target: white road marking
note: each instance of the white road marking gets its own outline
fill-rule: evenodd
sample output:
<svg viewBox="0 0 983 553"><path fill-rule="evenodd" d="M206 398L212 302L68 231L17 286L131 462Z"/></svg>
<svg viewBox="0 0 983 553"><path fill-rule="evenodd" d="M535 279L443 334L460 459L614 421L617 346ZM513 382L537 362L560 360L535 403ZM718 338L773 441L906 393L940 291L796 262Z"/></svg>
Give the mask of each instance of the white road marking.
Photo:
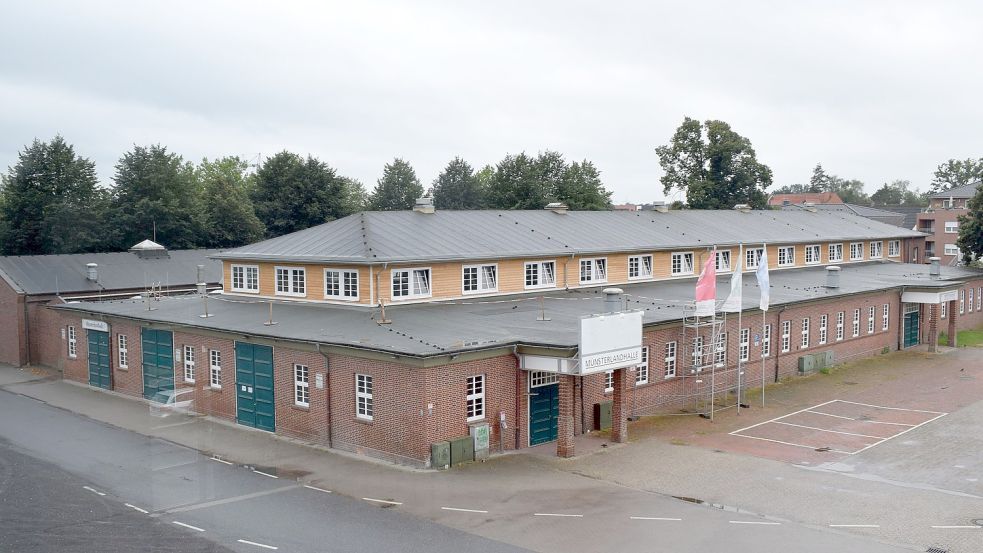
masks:
<svg viewBox="0 0 983 553"><path fill-rule="evenodd" d="M262 548L273 550L277 550L278 547L250 541L241 539L237 539L238 542Z"/></svg>
<svg viewBox="0 0 983 553"><path fill-rule="evenodd" d="M326 493L333 493L329 490L328 490L305 484L304 487L310 489L321 492Z"/></svg>
<svg viewBox="0 0 983 553"><path fill-rule="evenodd" d="M190 529L196 531L200 532L204 532L205 530L201 528L184 523L177 521L172 521L173 524Z"/></svg>
<svg viewBox="0 0 983 553"><path fill-rule="evenodd" d="M641 520L662 521L681 521L681 518L657 517L632 516L629 518L632 520Z"/></svg>
<svg viewBox="0 0 983 553"><path fill-rule="evenodd" d="M136 506L128 503L124 503L125 506L142 513L144 514L148 514L148 511L139 507Z"/></svg>
<svg viewBox="0 0 983 553"><path fill-rule="evenodd" d="M797 447L815 450L819 447L818 446L814 446L799 444L777 440L755 436L740 434L735 434L733 431L731 434L736 436L782 444ZM830 449L831 452L846 454L852 454L852 452L842 451L843 450Z"/></svg>
<svg viewBox="0 0 983 553"><path fill-rule="evenodd" d="M861 437L864 437L881 440L887 439L887 437L861 434L842 431L832 430L809 426L790 423L779 421L771 421L775 424L785 425L795 427L815 430L824 432Z"/></svg>
<svg viewBox="0 0 983 553"><path fill-rule="evenodd" d="M864 524L829 524L829 527L834 528L880 528L880 525Z"/></svg>
<svg viewBox="0 0 983 553"><path fill-rule="evenodd" d="M486 510L480 510L460 508L448 507L441 507L442 510L453 511L458 512L479 513L486 514L489 512Z"/></svg>
<svg viewBox="0 0 983 553"><path fill-rule="evenodd" d="M275 475L253 469L252 472L261 475L275 479L278 479L279 477Z"/></svg>
<svg viewBox="0 0 983 553"><path fill-rule="evenodd" d="M198 422L198 421L193 419L177 423L168 424L164 425L160 425L152 427L153 430L163 429L181 426Z"/></svg>
<svg viewBox="0 0 983 553"><path fill-rule="evenodd" d="M106 494L88 486L83 486L83 489L87 490L100 496L105 496Z"/></svg>
<svg viewBox="0 0 983 553"><path fill-rule="evenodd" d="M934 525L930 528L937 529L983 529L983 526L967 525Z"/></svg>
<svg viewBox="0 0 983 553"><path fill-rule="evenodd" d="M888 438L882 440L873 444L867 446L853 453L854 454L858 454L870 448L914 430L924 425L932 422L942 417L947 415L947 413L941 413L934 417L917 425L902 431Z"/></svg>
<svg viewBox="0 0 983 553"><path fill-rule="evenodd" d="M742 521L730 520L729 523L732 524L755 525L779 525L782 523L777 522L755 521Z"/></svg>
<svg viewBox="0 0 983 553"><path fill-rule="evenodd" d="M836 401L851 404L864 406L881 409L914 412L926 413L940 415L948 414L946 413L923 410L903 408L881 406L850 401L844 400L833 400Z"/></svg>
<svg viewBox="0 0 983 553"><path fill-rule="evenodd" d="M215 457L211 457L210 460L222 463L228 465L233 465L234 463Z"/></svg>
<svg viewBox="0 0 983 553"><path fill-rule="evenodd" d="M297 485L290 485L279 488L255 492L233 497L226 498L205 502L181 506L168 509L164 512L173 513L184 512L226 504L282 492L297 489Z"/></svg>
<svg viewBox="0 0 983 553"><path fill-rule="evenodd" d="M859 418L842 416L823 412L809 410L807 412L820 415L854 421L866 423L887 425L900 426L912 427L916 425L911 424L891 422L860 419Z"/></svg>
<svg viewBox="0 0 983 553"><path fill-rule="evenodd" d="M817 405L816 405L778 417L762 422L743 428L730 432L730 434L735 435L747 430L775 421L819 407L821 407L840 400L831 400Z"/></svg>
<svg viewBox="0 0 983 553"><path fill-rule="evenodd" d="M394 505L401 505L404 503L386 500L363 497L362 499L366 501Z"/></svg>
<svg viewBox="0 0 983 553"><path fill-rule="evenodd" d="M534 513L534 516L555 517L568 517L583 518L584 515L580 514L572 514L550 513Z"/></svg>

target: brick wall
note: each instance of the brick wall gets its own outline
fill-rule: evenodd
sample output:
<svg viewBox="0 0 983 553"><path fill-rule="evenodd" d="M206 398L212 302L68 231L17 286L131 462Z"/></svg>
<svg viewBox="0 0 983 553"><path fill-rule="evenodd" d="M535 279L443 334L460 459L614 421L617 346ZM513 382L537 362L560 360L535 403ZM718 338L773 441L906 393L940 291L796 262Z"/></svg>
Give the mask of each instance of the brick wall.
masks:
<svg viewBox="0 0 983 553"><path fill-rule="evenodd" d="M20 366L26 363L27 347L24 324L24 296L15 292L4 280L0 279L0 362Z"/></svg>
<svg viewBox="0 0 983 553"><path fill-rule="evenodd" d="M110 355L112 370L112 382L113 390L134 397L143 397L142 348L140 327L130 322L115 321L110 324ZM119 335L126 336L127 354L127 363L125 368L120 364L119 347Z"/></svg>

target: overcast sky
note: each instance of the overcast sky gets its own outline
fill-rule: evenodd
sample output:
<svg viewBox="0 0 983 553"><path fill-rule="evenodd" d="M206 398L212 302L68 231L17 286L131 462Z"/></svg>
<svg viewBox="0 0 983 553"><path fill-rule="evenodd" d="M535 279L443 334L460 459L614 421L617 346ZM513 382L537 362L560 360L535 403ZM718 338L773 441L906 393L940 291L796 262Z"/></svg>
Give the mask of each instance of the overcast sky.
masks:
<svg viewBox="0 0 983 553"><path fill-rule="evenodd" d="M117 158L134 144L160 143L190 159L235 155L253 159L285 149L318 157L372 189L385 163L397 156L409 160L426 186L452 157L459 155L477 167L521 151L558 150L570 160L592 159L616 202L663 198L656 147L667 142L684 117L723 120L752 141L760 160L773 168L776 186L807 181L817 161L833 174L865 181L869 193L890 179L907 179L924 190L936 166L948 158L983 157L982 3L978 2L544 2L206 2L5 2L0 8L0 168L12 165L23 145L61 133L81 154L95 160L102 180L110 181Z"/></svg>

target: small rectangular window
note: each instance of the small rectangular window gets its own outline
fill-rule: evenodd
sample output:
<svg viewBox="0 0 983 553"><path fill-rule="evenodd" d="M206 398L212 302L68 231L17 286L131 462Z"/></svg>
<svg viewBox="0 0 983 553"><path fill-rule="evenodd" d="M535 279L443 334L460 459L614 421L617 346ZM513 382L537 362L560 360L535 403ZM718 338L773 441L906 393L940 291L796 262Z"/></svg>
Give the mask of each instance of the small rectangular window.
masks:
<svg viewBox="0 0 983 553"><path fill-rule="evenodd" d="M629 279L643 279L652 277L653 273L653 255L641 255L639 256L630 256L628 261L629 269Z"/></svg>
<svg viewBox="0 0 983 553"><path fill-rule="evenodd" d="M750 248L745 251L745 270L753 270L757 268L760 260L764 254L764 248Z"/></svg>
<svg viewBox="0 0 983 553"><path fill-rule="evenodd" d="M948 256L960 256L960 250L957 245L953 244L944 244L944 254Z"/></svg>
<svg viewBox="0 0 983 553"><path fill-rule="evenodd" d="M841 311L837 314L836 337L837 341L843 340L844 336L844 325L845 313Z"/></svg>
<svg viewBox="0 0 983 553"><path fill-rule="evenodd" d="M828 333L828 314L823 314L820 319L819 336L819 344L823 345L827 343Z"/></svg>
<svg viewBox="0 0 983 553"><path fill-rule="evenodd" d="M878 259L883 257L883 242L879 241L871 241L869 244L870 255L870 259Z"/></svg>
<svg viewBox="0 0 983 553"><path fill-rule="evenodd" d="M778 266L794 266L795 262L795 253L794 246L789 246L785 247L778 247Z"/></svg>
<svg viewBox="0 0 983 553"><path fill-rule="evenodd" d="M843 244L828 244L828 261L832 263L835 262L843 262Z"/></svg>
<svg viewBox="0 0 983 553"><path fill-rule="evenodd" d="M185 345L183 349L183 371L184 381L188 383L195 383L195 355L196 351L193 345Z"/></svg>
<svg viewBox="0 0 983 553"><path fill-rule="evenodd" d="M714 351L714 364L718 367L726 366L727 338L727 332L720 332L717 336Z"/></svg>
<svg viewBox="0 0 983 553"><path fill-rule="evenodd" d="M636 366L635 382L636 386L639 385L648 383L649 355L649 349L647 346L643 346L641 350L641 363Z"/></svg>
<svg viewBox="0 0 983 553"><path fill-rule="evenodd" d="M769 324L763 327L762 337L761 352L762 357L770 357L771 333L771 325Z"/></svg>
<svg viewBox="0 0 983 553"><path fill-rule="evenodd" d="M702 371L704 362L703 361L703 336L697 336L693 338L691 355L692 357L692 366L696 372Z"/></svg>
<svg viewBox="0 0 983 553"><path fill-rule="evenodd" d="M860 333L860 309L855 309L854 314L852 326L852 337L858 337Z"/></svg>
<svg viewBox="0 0 983 553"><path fill-rule="evenodd" d="M592 259L580 259L580 284L599 283L603 283L607 281L606 264L606 258L596 258Z"/></svg>
<svg viewBox="0 0 983 553"><path fill-rule="evenodd" d="M219 350L213 349L209 351L210 379L210 387L216 389L221 389L221 351Z"/></svg>
<svg viewBox="0 0 983 553"><path fill-rule="evenodd" d="M613 392L614 388L614 371L610 370L605 372L604 387L604 393L608 393Z"/></svg>
<svg viewBox="0 0 983 553"><path fill-rule="evenodd" d="M940 318L944 319L947 317L947 313L948 301L942 301L941 304L940 314Z"/></svg>
<svg viewBox="0 0 983 553"><path fill-rule="evenodd" d="M782 322L781 349L782 353L790 351L790 334L791 322L787 320Z"/></svg>
<svg viewBox="0 0 983 553"><path fill-rule="evenodd" d="M873 334L875 330L875 318L876 310L874 306L869 306L867 316L868 314L868 326L867 330L868 334Z"/></svg>
<svg viewBox="0 0 983 553"><path fill-rule="evenodd" d="M750 328L745 328L740 330L739 356L739 360L743 362L748 361L749 357L749 352Z"/></svg>
<svg viewBox="0 0 983 553"><path fill-rule="evenodd" d="M692 252L675 252L671 254L671 273L673 276L686 275L691 275L694 273L693 254Z"/></svg>
<svg viewBox="0 0 983 553"><path fill-rule="evenodd" d="M259 293L259 270L258 266L246 265L231 265L232 283L232 291L238 292Z"/></svg>
<svg viewBox="0 0 983 553"><path fill-rule="evenodd" d="M392 297L402 299L425 298L431 296L431 272L430 268L418 268L410 269L392 270Z"/></svg>
<svg viewBox="0 0 983 553"><path fill-rule="evenodd" d="M485 396L484 375L475 375L467 378L466 404L467 420L469 422L485 418Z"/></svg>
<svg viewBox="0 0 983 553"><path fill-rule="evenodd" d="M821 262L820 245L809 245L805 247L805 264L817 264Z"/></svg>
<svg viewBox="0 0 983 553"><path fill-rule="evenodd" d="M302 407L309 407L310 398L309 385L309 366L295 363L294 370L295 404Z"/></svg>
<svg viewBox="0 0 983 553"><path fill-rule="evenodd" d="M352 301L356 301L359 299L358 270L324 269L324 295L326 299L340 299Z"/></svg>
<svg viewBox="0 0 983 553"><path fill-rule="evenodd" d="M967 311L972 313L974 306L974 290L971 286L968 290L968 294Z"/></svg>
<svg viewBox="0 0 983 553"><path fill-rule="evenodd" d="M717 272L729 272L731 269L731 250L718 250L716 255L715 266Z"/></svg>
<svg viewBox="0 0 983 553"><path fill-rule="evenodd" d="M883 304L882 321L882 331L887 331L889 328L889 314L890 308L889 304Z"/></svg>
<svg viewBox="0 0 983 553"><path fill-rule="evenodd" d="M365 420L373 420L373 376L362 374L355 374L356 411L356 417Z"/></svg>
<svg viewBox="0 0 983 553"><path fill-rule="evenodd" d="M863 260L864 250L863 246L863 242L855 242L850 244L850 260L852 261Z"/></svg>
<svg viewBox="0 0 983 553"><path fill-rule="evenodd" d="M664 377L667 378L675 377L676 373L676 359L677 341L670 341L665 344L664 359Z"/></svg>
<svg viewBox="0 0 983 553"><path fill-rule="evenodd" d="M556 287L556 270L555 261L540 261L536 262L525 262L525 289Z"/></svg>
<svg viewBox="0 0 983 553"><path fill-rule="evenodd" d="M77 357L77 339L76 328L73 326L67 326L67 335L68 357L73 359Z"/></svg>
<svg viewBox="0 0 983 553"><path fill-rule="evenodd" d="M944 232L952 234L958 233L958 221L949 221L944 223Z"/></svg>
<svg viewBox="0 0 983 553"><path fill-rule="evenodd" d="M122 334L117 334L117 344L118 364L119 368L128 368L128 351L127 336Z"/></svg>
<svg viewBox="0 0 983 553"><path fill-rule="evenodd" d="M959 314L965 314L965 304L966 296L965 289L959 289Z"/></svg>
<svg viewBox="0 0 983 553"><path fill-rule="evenodd" d="M809 318L803 318L801 325L801 348L808 348L810 341L810 322Z"/></svg>
<svg viewBox="0 0 983 553"><path fill-rule="evenodd" d="M978 287L977 292L976 307L977 311L983 310L983 287Z"/></svg>
<svg viewBox="0 0 983 553"><path fill-rule="evenodd" d="M888 257L900 257L901 245L900 240L892 240L888 242Z"/></svg>
<svg viewBox="0 0 983 553"><path fill-rule="evenodd" d="M276 295L291 296L299 296L301 297L306 295L306 272L304 268L294 267L275 267L276 285L275 291Z"/></svg>
<svg viewBox="0 0 983 553"><path fill-rule="evenodd" d="M497 265L493 264L477 265L464 266L462 270L462 276L463 282L462 287L464 294L487 293L497 291Z"/></svg>

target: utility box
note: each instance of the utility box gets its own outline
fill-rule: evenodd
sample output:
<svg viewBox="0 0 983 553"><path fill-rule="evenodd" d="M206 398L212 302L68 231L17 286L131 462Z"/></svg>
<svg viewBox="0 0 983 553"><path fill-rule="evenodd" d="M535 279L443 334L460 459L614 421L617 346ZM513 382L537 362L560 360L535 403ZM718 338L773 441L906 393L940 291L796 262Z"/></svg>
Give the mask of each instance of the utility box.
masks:
<svg viewBox="0 0 983 553"><path fill-rule="evenodd" d="M810 374L816 371L814 355L810 355L806 355L798 357L798 370L799 374Z"/></svg>
<svg viewBox="0 0 983 553"><path fill-rule="evenodd" d="M450 466L451 462L450 443L447 441L432 443L431 450L431 468L446 469Z"/></svg>
<svg viewBox="0 0 983 553"><path fill-rule="evenodd" d="M613 401L608 401L594 404L594 430L607 430L612 428L612 417Z"/></svg>
<svg viewBox="0 0 983 553"><path fill-rule="evenodd" d="M449 441L450 447L450 463L452 466L467 462L474 461L474 439L471 435L453 439Z"/></svg>
<svg viewBox="0 0 983 553"><path fill-rule="evenodd" d="M470 434L474 442L474 459L482 461L489 459L490 439L490 427L488 423L482 423L470 427Z"/></svg>
<svg viewBox="0 0 983 553"><path fill-rule="evenodd" d="M825 352L820 352L818 353L811 354L815 370L820 370L826 367L826 357Z"/></svg>
<svg viewBox="0 0 983 553"><path fill-rule="evenodd" d="M825 356L825 367L832 367L835 363L835 358L833 350L829 350L821 353Z"/></svg>

